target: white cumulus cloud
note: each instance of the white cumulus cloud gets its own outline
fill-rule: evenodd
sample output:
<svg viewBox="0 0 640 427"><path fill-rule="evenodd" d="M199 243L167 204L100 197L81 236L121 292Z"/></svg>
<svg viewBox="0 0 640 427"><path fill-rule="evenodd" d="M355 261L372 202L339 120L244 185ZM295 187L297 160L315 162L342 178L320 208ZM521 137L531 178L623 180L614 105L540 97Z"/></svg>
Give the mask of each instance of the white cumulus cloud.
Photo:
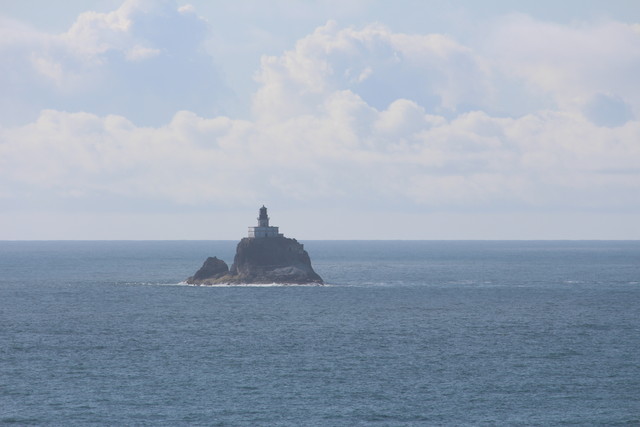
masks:
<svg viewBox="0 0 640 427"><path fill-rule="evenodd" d="M635 83L640 72L640 34L637 30L637 26L613 21L605 21L567 25L537 21L525 15L512 15L502 19L484 41L483 52L501 74L515 79L528 89L527 96L534 97L538 93L555 101L554 108L580 110L598 94L607 94L620 98L634 109L636 116L640 110L640 86Z"/></svg>
<svg viewBox="0 0 640 427"><path fill-rule="evenodd" d="M172 1L126 0L118 9L105 13L88 11L81 14L66 32L59 34L45 33L8 19L3 19L0 28L0 88L5 95L0 102L0 123L24 123L26 119L32 120L43 108L124 115L137 122L147 124L157 124L168 121L177 110L189 109L202 114L213 112L227 93L225 84L218 74L213 59L201 48L208 34L208 24L196 14L193 8L179 7Z"/></svg>
<svg viewBox="0 0 640 427"><path fill-rule="evenodd" d="M637 210L640 206L640 123L636 117L640 95L630 81L632 72L640 73L635 27L610 22L578 28L538 22L525 17L507 17L477 48L468 47L443 34L402 34L379 24L345 28L332 21L312 32L280 55L262 57L256 76L260 86L252 101L254 116L247 120L177 108L163 124L141 125L126 114L106 114L99 111L67 112L57 108L42 111L34 122L0 128L0 195L6 202L28 197L57 197L66 200L106 196L125 200L144 199L172 205L252 205L258 200L293 200L308 206L396 206L411 209L475 210L532 209ZM96 67L112 58L106 52L117 51L125 61L151 62L162 57L176 43L135 28L146 20L155 29L154 3L128 2L114 13L82 15L67 36L88 35L74 50ZM64 82L67 65L55 50L45 50L38 59L49 80ZM517 96L534 98L520 114L500 115L495 113L514 82L522 84ZM17 39L38 45L44 36L14 28ZM193 8L172 9L179 16L197 19ZM153 78L150 87L170 97L172 88L164 88ZM195 37L184 41L192 54L200 39ZM146 104L163 99L136 92ZM602 116L602 110L615 110L613 119ZM538 91L549 97L540 101Z"/></svg>
<svg viewBox="0 0 640 427"><path fill-rule="evenodd" d="M410 99L435 112L455 111L460 107L466 108L470 105L481 105L488 94L489 72L481 58L468 48L441 34L413 35L395 33L381 25L370 25L361 29L341 28L334 22L329 22L310 35L298 41L293 49L278 57L268 56L263 57L257 79L262 85L255 97L255 109L259 114L268 115L274 119L303 111L312 112L324 96L337 90L349 90L358 95L375 108L384 109L392 102L400 98Z"/></svg>

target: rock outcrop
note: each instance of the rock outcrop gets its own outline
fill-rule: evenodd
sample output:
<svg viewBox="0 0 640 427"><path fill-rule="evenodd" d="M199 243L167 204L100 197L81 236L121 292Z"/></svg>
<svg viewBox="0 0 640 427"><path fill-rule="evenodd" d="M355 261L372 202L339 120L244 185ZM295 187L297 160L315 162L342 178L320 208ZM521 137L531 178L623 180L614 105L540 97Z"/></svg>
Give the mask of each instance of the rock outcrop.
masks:
<svg viewBox="0 0 640 427"><path fill-rule="evenodd" d="M322 283L320 276L313 270L309 256L302 244L293 239L284 237L257 239L243 238L238 244L233 264L229 273L236 276L242 283Z"/></svg>
<svg viewBox="0 0 640 427"><path fill-rule="evenodd" d="M202 267L192 276L185 281L192 284L197 282L220 278L229 275L229 268L227 264L222 260L221 260L216 257L208 257L205 261Z"/></svg>
<svg viewBox="0 0 640 427"><path fill-rule="evenodd" d="M302 244L293 239L280 236L269 238L244 238L238 243L233 265L230 270L225 262L214 257L206 260L201 269L185 281L190 284L204 285L211 284L266 284L270 283L293 284L323 284L322 278L313 270L309 256Z"/></svg>
<svg viewBox="0 0 640 427"><path fill-rule="evenodd" d="M292 284L323 284L322 278L313 270L309 256L302 245L294 239L285 237L279 231L278 227L270 226L266 207L262 206L259 211L258 225L254 227L249 227L249 237L243 239L238 243L233 265L230 270L225 262L215 257L209 257L195 274L187 279L186 283L199 285L216 284L267 284L271 283Z"/></svg>

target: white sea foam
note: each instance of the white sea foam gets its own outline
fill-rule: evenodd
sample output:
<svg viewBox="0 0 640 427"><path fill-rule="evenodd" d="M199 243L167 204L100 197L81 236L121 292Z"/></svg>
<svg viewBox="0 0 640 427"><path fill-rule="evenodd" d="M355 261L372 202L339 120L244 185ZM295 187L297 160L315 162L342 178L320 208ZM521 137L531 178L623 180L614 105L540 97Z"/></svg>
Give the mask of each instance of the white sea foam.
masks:
<svg viewBox="0 0 640 427"><path fill-rule="evenodd" d="M209 284L189 284L183 281L177 284L170 284L176 286L204 287L210 288L225 287L311 287L330 286L334 286L329 284L320 284L314 283L302 284L280 283L263 283L259 284L245 283L231 283Z"/></svg>
<svg viewBox="0 0 640 427"><path fill-rule="evenodd" d="M193 286L183 282L176 283L174 282L169 283L149 282L127 282L126 285L131 285L152 286Z"/></svg>

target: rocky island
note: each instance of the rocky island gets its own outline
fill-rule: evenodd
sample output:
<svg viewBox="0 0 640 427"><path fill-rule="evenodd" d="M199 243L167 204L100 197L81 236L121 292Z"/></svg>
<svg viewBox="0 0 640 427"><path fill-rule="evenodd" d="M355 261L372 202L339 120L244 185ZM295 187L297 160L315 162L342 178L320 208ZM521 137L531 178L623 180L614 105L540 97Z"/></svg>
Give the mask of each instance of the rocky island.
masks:
<svg viewBox="0 0 640 427"><path fill-rule="evenodd" d="M270 226L266 207L262 206L259 212L258 227L249 227L249 236L243 239L238 243L234 260L231 268L222 260L215 257L210 257L206 259L202 267L192 276L187 279L185 283L200 285L223 284L266 284L270 283L293 284L323 284L323 280L312 268L310 258L303 245L295 239L285 237L280 233L278 227Z"/></svg>

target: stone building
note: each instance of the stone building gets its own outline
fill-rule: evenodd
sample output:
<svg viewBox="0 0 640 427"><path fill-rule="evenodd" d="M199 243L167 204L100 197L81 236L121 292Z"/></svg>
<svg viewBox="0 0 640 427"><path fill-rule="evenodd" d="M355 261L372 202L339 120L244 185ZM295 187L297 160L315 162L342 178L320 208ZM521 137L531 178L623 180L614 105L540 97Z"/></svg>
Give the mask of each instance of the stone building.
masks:
<svg viewBox="0 0 640 427"><path fill-rule="evenodd" d="M279 234L279 227L269 226L269 218L267 214L267 209L264 205L259 209L258 226L254 227L249 227L248 238L262 238L283 237L283 234Z"/></svg>

